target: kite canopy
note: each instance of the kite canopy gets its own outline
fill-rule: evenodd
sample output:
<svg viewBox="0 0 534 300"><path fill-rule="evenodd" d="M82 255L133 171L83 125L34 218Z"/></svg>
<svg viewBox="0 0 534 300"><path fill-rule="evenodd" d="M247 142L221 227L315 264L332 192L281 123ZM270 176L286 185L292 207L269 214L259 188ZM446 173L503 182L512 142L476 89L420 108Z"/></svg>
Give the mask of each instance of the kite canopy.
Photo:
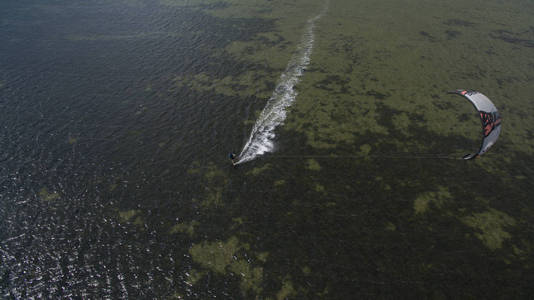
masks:
<svg viewBox="0 0 534 300"><path fill-rule="evenodd" d="M488 97L479 92L472 90L455 90L448 93L462 95L469 100L477 110L479 113L482 124L482 132L483 138L481 146L477 153L468 154L463 157L466 161L472 159L485 153L497 140L501 131L501 118L499 113L495 106Z"/></svg>

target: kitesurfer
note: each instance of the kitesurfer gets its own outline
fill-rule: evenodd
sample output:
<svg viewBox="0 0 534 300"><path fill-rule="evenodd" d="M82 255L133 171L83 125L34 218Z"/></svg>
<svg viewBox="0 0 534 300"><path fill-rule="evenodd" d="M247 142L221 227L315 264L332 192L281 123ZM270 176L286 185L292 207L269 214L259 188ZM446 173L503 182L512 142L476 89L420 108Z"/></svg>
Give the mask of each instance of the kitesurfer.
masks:
<svg viewBox="0 0 534 300"><path fill-rule="evenodd" d="M233 166L236 166L235 157L236 159L236 155L235 153L231 153L230 152L229 157L231 161Z"/></svg>

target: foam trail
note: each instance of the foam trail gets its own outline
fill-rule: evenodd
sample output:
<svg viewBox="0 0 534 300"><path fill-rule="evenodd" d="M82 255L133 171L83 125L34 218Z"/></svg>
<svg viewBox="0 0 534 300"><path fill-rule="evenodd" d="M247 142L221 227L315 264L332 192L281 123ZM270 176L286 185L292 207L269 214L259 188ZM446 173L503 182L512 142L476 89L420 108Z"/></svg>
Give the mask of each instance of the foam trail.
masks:
<svg viewBox="0 0 534 300"><path fill-rule="evenodd" d="M307 21L306 29L296 53L292 57L287 66L285 71L281 75L276 87L255 124L248 140L238 157L237 164L247 162L266 152L271 152L274 148L274 144L273 140L275 136L274 130L278 125L282 124L286 117L286 109L292 105L296 98L297 94L294 88L303 74L305 69L309 64L314 42L314 30L315 22L325 14L328 8L329 1L326 1L324 6L321 12Z"/></svg>

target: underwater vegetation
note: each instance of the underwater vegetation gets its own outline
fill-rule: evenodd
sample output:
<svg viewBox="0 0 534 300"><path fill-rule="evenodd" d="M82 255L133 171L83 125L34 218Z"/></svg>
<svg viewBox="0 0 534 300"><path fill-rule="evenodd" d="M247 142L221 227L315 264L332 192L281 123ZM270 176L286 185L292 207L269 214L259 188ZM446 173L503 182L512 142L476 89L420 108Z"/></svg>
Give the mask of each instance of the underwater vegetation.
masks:
<svg viewBox="0 0 534 300"><path fill-rule="evenodd" d="M529 294L532 265L523 263L532 258L533 241L528 236L534 208L528 202L532 170L523 166L532 161L533 145L527 126L534 111L531 101L533 71L527 67L534 59L530 51L529 17L513 4L490 2L483 16L477 12L478 4L461 2L471 17L459 17L450 9L455 3L399 3L395 1L366 2L332 1L327 14L316 25L316 43L309 66L296 88L298 95L283 126L277 129L276 151L234 169L213 158L192 163L187 173L198 192L192 193L190 204L196 211L196 218L179 212L181 222L169 227L168 232L191 242L186 251L192 259L187 281L196 295L208 295L214 290L235 295L273 299L311 297L342 298L351 295L445 297L484 297L490 295L523 296ZM246 38L230 42L224 49L212 52L213 58L228 57L247 68L232 75L207 71L177 75L173 80L174 87L205 95L216 95L245 103L252 100L255 111L244 116L248 120L236 123L236 135L246 135L295 49L306 18L320 10L321 0L310 3L263 1L246 4L240 1L215 2L205 1L194 2L164 1L165 6L188 5L219 18L231 20L242 14L270 25ZM459 88L472 88L482 91L494 101L504 117L504 130L498 143L481 159L467 163L459 158L479 148L481 127L470 103L445 92ZM518 284L496 284L504 281Z"/></svg>

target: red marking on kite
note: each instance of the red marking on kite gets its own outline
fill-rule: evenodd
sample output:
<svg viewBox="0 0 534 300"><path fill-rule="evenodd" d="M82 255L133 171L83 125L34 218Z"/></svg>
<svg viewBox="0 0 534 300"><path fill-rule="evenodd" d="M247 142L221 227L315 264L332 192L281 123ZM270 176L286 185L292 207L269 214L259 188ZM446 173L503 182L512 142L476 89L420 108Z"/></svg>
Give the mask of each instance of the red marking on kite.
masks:
<svg viewBox="0 0 534 300"><path fill-rule="evenodd" d="M492 126L493 124L489 124L485 126L484 129L484 135L487 136L489 135L493 128L493 126Z"/></svg>
<svg viewBox="0 0 534 300"><path fill-rule="evenodd" d="M487 113L482 111L479 112L483 125L484 136L488 136L494 128L500 124L501 122L501 118L499 117L498 119L494 120L495 115L491 113Z"/></svg>
<svg viewBox="0 0 534 300"><path fill-rule="evenodd" d="M461 92L461 95L466 96L464 95L468 92L465 90Z"/></svg>

